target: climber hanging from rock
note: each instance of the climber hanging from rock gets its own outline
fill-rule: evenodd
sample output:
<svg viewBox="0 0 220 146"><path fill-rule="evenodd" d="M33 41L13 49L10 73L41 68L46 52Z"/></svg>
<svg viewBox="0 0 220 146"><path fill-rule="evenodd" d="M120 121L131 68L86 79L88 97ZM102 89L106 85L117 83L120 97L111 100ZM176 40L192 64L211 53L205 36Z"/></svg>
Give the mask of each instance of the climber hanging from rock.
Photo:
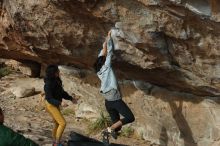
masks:
<svg viewBox="0 0 220 146"><path fill-rule="evenodd" d="M115 139L117 139L117 133L121 130L122 126L126 124L131 123L135 120L135 118L132 112L125 102L122 99L116 77L112 68L112 58L114 51L114 44L111 35L111 31L109 31L106 39L104 43L103 44L103 48L100 52L96 61L94 65L94 68L98 76L101 81L101 85L100 92L104 97L105 99L105 105L106 109L110 116L113 124L102 132L104 139L110 135ZM107 138L105 142L105 139L104 142L108 144L108 140ZM124 116L122 117L124 118L120 118L120 115Z"/></svg>

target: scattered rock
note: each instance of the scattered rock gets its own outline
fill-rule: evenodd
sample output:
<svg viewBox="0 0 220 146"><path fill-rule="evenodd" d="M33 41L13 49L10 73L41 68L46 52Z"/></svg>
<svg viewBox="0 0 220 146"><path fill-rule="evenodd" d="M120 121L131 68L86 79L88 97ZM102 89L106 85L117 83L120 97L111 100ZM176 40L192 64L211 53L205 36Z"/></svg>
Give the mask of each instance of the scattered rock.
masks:
<svg viewBox="0 0 220 146"><path fill-rule="evenodd" d="M31 87L27 88L29 87L24 87L20 86L22 87L14 87L10 89L13 94L18 98L28 97L33 95L36 94L35 88Z"/></svg>
<svg viewBox="0 0 220 146"><path fill-rule="evenodd" d="M94 109L96 108L92 105L88 105L87 103L83 103L79 104L77 109L75 113L75 117L77 118L86 119L92 120L97 119L99 115L97 109Z"/></svg>

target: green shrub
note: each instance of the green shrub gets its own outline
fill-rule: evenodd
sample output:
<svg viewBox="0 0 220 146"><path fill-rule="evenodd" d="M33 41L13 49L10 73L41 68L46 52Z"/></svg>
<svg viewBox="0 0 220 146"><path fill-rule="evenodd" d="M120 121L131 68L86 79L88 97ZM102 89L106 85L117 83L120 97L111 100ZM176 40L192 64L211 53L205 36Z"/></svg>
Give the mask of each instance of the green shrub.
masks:
<svg viewBox="0 0 220 146"><path fill-rule="evenodd" d="M3 77L9 75L11 73L11 69L8 67L2 67L4 68L0 68L0 77Z"/></svg>
<svg viewBox="0 0 220 146"><path fill-rule="evenodd" d="M63 115L69 116L72 115L74 116L75 114L74 110L69 108L62 110Z"/></svg>
<svg viewBox="0 0 220 146"><path fill-rule="evenodd" d="M101 131L103 129L107 128L111 123L111 121L109 115L103 112L100 112L100 117L98 117L95 121L90 124L89 123L89 127L88 130L89 128L89 133L95 133Z"/></svg>
<svg viewBox="0 0 220 146"><path fill-rule="evenodd" d="M130 127L124 127L122 130L120 135L125 137L129 137L133 135L134 133L134 129L133 128L129 126Z"/></svg>

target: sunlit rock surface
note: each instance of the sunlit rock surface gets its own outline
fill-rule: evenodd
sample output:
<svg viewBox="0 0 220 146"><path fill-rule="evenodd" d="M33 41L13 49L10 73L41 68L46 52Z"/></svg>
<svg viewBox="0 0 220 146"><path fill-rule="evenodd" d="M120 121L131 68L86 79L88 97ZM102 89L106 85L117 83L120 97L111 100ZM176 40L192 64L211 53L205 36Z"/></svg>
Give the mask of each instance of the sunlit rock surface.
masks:
<svg viewBox="0 0 220 146"><path fill-rule="evenodd" d="M105 1L97 0L32 0L0 0L0 57L5 58L14 59L24 63L31 62L39 69L43 70L47 64L55 63L64 65L73 66L81 72L74 72L76 76L94 83L96 87L95 94L85 93L92 97L96 97L98 93L98 81L91 69L107 33L111 29L113 29L112 37L115 44L115 56L113 60L113 65L116 71L117 77L121 80L138 81L151 83L152 87L145 92L145 86L138 91L131 94L126 99L132 103L131 106L138 118L135 126L144 139L153 143L164 145L168 143L169 146L176 145L180 146L184 145L187 146L191 145L204 146L210 145L215 146L219 146L219 120L218 115L220 88L220 4L219 0L117 0L113 1L109 0ZM85 106L81 105L82 111L77 115L82 116L87 116L83 110ZM95 113L94 106L88 109L92 112L91 117L95 117ZM95 99L91 98L87 104L92 105ZM142 117L142 111L147 112ZM80 70L86 70L85 74ZM163 98L158 94L163 94ZM145 105L140 107L140 103ZM88 100L82 100L86 103ZM158 139L163 136L162 140Z"/></svg>

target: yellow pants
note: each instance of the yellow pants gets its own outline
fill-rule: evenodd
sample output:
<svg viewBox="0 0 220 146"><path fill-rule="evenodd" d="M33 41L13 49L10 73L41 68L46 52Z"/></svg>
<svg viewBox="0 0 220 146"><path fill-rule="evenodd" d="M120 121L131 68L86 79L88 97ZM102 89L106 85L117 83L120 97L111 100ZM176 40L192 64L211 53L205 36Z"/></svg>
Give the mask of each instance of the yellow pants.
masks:
<svg viewBox="0 0 220 146"><path fill-rule="evenodd" d="M49 112L53 119L54 123L54 128L52 134L53 139L57 141L60 141L62 135L64 131L66 124L66 122L62 114L61 113L59 108L51 104L46 101L46 108L48 112Z"/></svg>

